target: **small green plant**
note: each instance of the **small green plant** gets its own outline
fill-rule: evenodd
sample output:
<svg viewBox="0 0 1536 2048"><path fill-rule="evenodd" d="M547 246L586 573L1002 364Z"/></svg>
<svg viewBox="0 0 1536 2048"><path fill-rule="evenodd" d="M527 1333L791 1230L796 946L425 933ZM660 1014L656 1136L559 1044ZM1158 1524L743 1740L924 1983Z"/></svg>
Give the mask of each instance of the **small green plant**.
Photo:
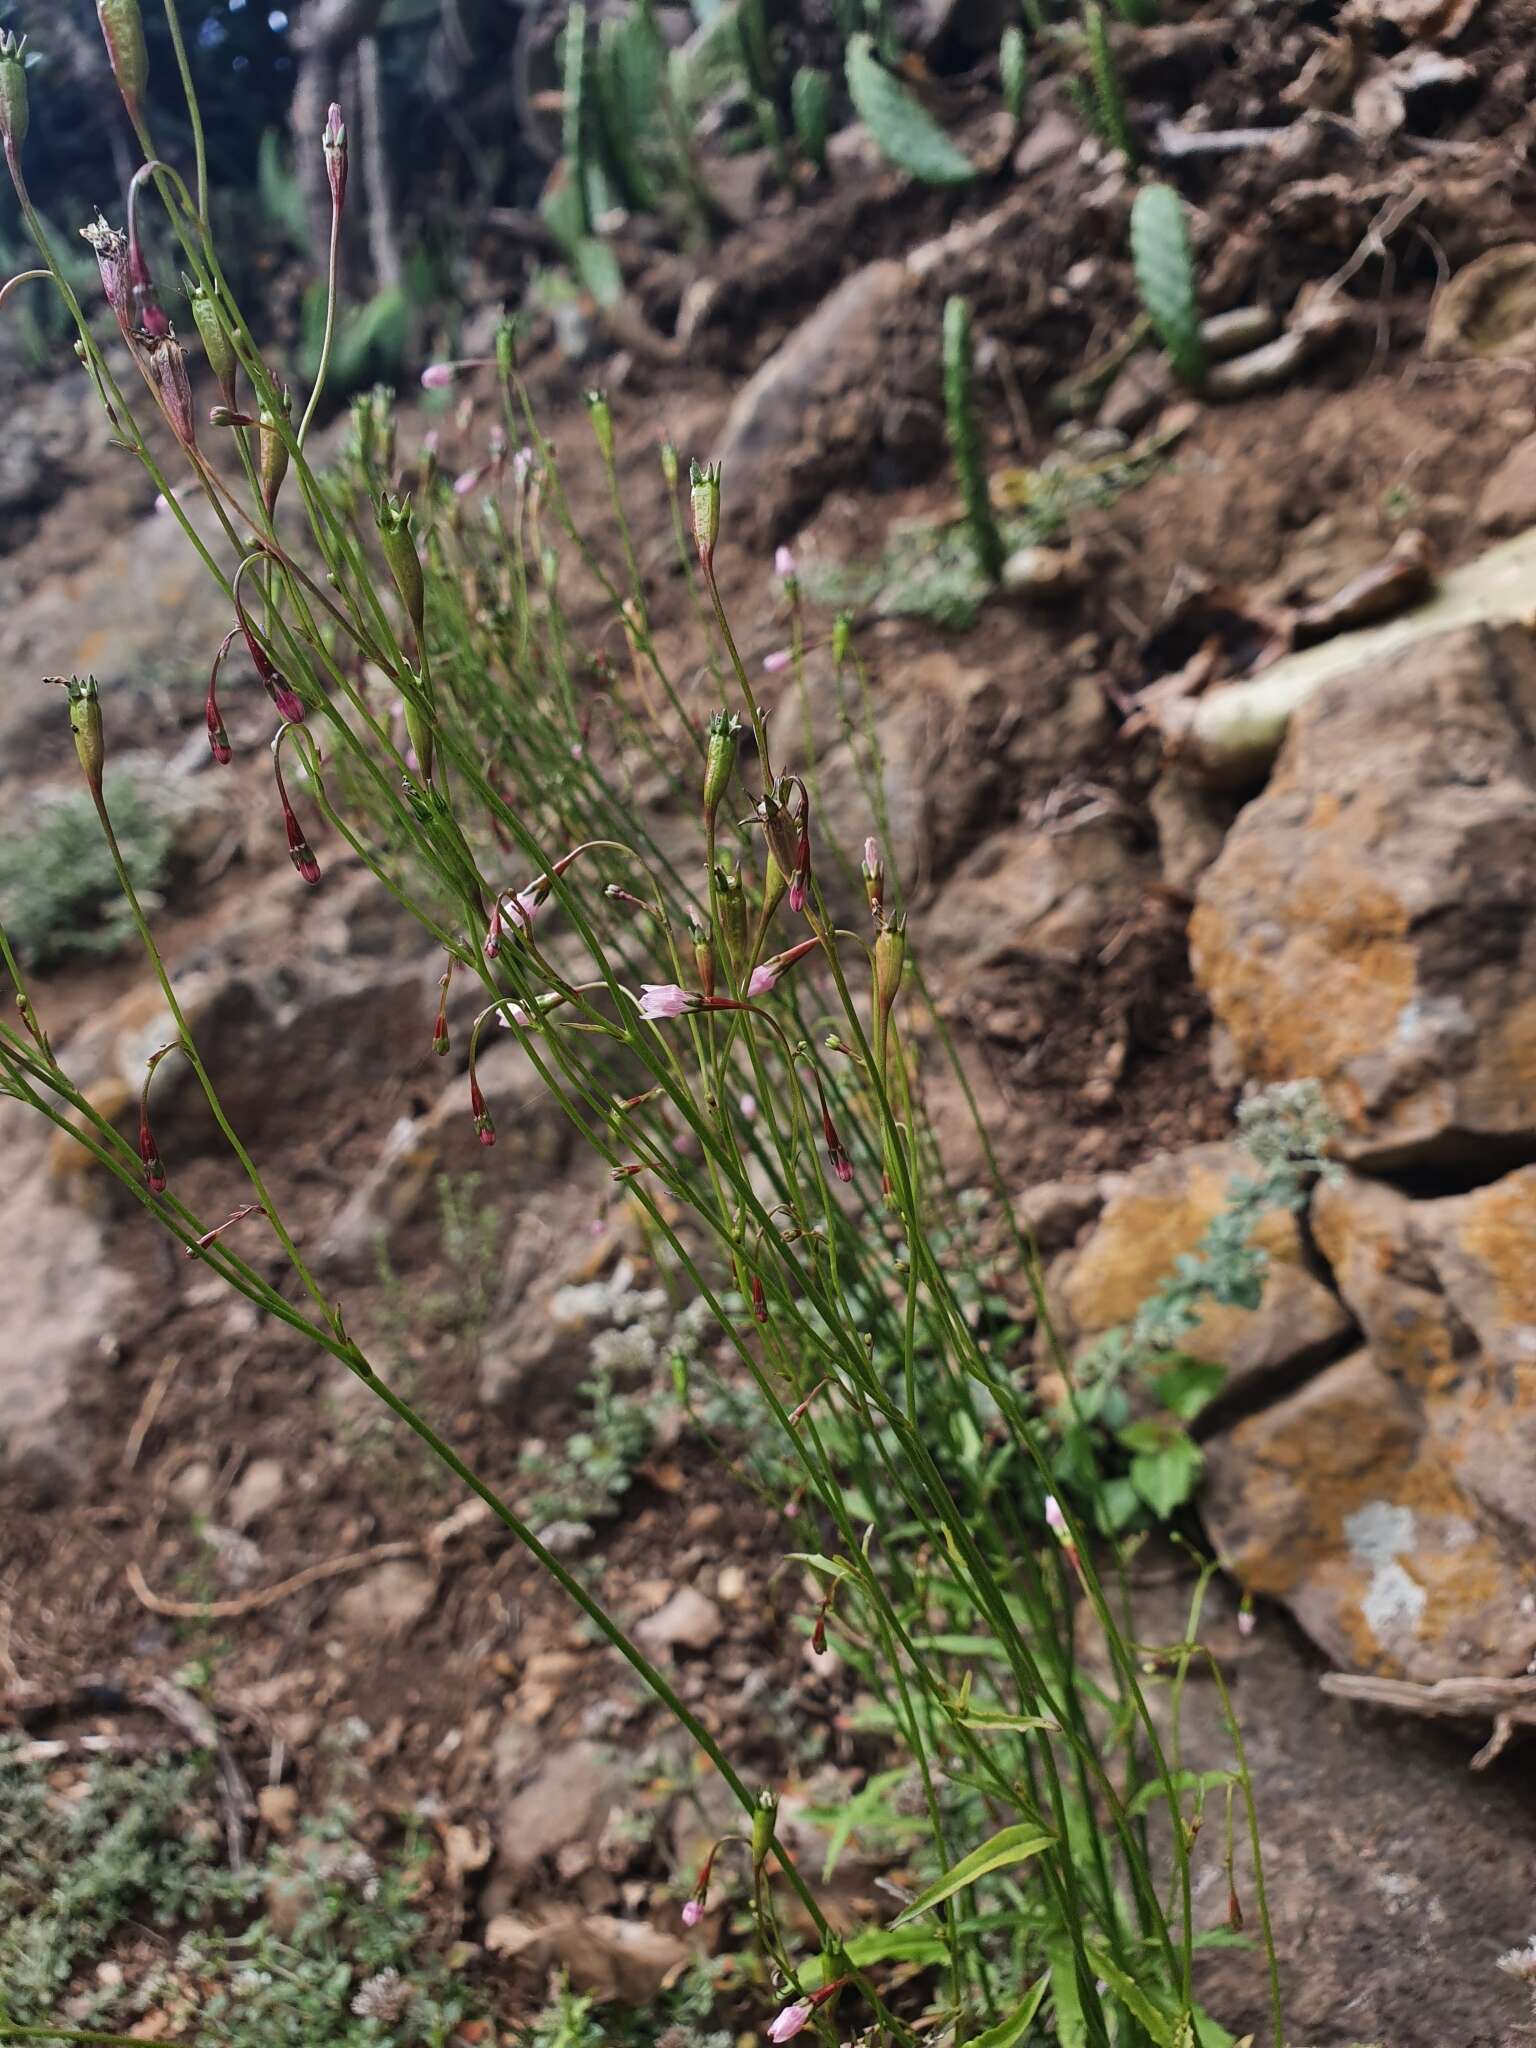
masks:
<svg viewBox="0 0 1536 2048"><path fill-rule="evenodd" d="M443 2048L476 2004L426 1945L427 1925L416 1905L423 1851L411 1838L398 1853L376 1859L355 1844L346 1809L335 1808L291 1849L273 1846L260 1862L231 1871L209 1757L95 1763L78 1789L56 1790L43 1765L0 1746L0 2024L41 2026L57 2020L67 1998L72 2020L90 2028L128 2029L154 2006L173 2017L173 2029L207 2048L270 2048L283 2043L372 2048L386 2039L402 2048ZM298 1907L281 1931L257 1906L275 1895ZM119 1963L111 1973L96 1970L108 1957Z"/></svg>
<svg viewBox="0 0 1536 2048"><path fill-rule="evenodd" d="M1024 30L1015 22L1003 30L999 50L999 65L1004 105L1017 130L1022 124L1028 85L1028 45Z"/></svg>
<svg viewBox="0 0 1536 2048"><path fill-rule="evenodd" d="M36 797L24 824L0 828L0 917L21 959L43 970L73 959L111 956L132 938L134 927L90 797L72 790ZM126 770L107 776L106 789L124 858L147 906L157 905L175 829L163 806L152 802L135 774Z"/></svg>
<svg viewBox="0 0 1536 2048"><path fill-rule="evenodd" d="M863 31L849 38L845 55L846 79L852 103L886 159L923 183L942 186L967 183L976 176L975 167L904 84L887 69L878 56L874 39Z"/></svg>
<svg viewBox="0 0 1536 2048"><path fill-rule="evenodd" d="M1004 559L1003 545L990 499L983 445L974 402L974 367L969 304L955 295L948 300L944 312L943 361L946 424L951 451L973 546L983 573L991 584L1000 581Z"/></svg>
<svg viewBox="0 0 1536 2048"><path fill-rule="evenodd" d="M1086 1447L1073 1441L1073 1427L1085 1423L1102 1426L1131 1458L1125 1477L1093 1482L1097 1517L1107 1529L1123 1528L1147 1509L1164 1520L1193 1496L1202 1473L1203 1456L1184 1428L1222 1391L1225 1368L1190 1354L1184 1344L1208 1304L1252 1310L1261 1304L1269 1256L1253 1237L1266 1213L1303 1209L1314 1181L1335 1171L1324 1154L1337 1126L1315 1081L1300 1081L1259 1091L1238 1106L1239 1140L1259 1171L1232 1180L1223 1207L1192 1252L1184 1254L1130 1322L1107 1333L1077 1365L1072 1424L1068 1426L1064 1476ZM1124 1383L1129 1373L1141 1374L1165 1414L1132 1421Z"/></svg>
<svg viewBox="0 0 1536 2048"><path fill-rule="evenodd" d="M1180 195L1168 184L1154 183L1142 187L1132 204L1130 238L1136 285L1150 323L1162 342L1175 373L1189 386L1198 387L1206 368L1186 207Z"/></svg>
<svg viewBox="0 0 1536 2048"><path fill-rule="evenodd" d="M826 72L814 67L801 67L794 75L791 86L791 107L796 135L804 155L820 171L826 170L831 96L831 82Z"/></svg>
<svg viewBox="0 0 1536 2048"><path fill-rule="evenodd" d="M1135 163L1137 155L1103 7L1095 0L1084 0L1083 25L1091 85L1091 109L1098 127L1105 140L1120 151L1129 163Z"/></svg>

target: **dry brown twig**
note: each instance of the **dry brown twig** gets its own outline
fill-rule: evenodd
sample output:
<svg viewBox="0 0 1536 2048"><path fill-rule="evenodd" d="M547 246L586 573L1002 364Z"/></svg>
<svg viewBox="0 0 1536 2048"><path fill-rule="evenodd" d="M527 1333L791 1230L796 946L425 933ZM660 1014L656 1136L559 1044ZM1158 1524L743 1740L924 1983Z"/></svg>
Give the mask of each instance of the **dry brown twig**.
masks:
<svg viewBox="0 0 1536 2048"><path fill-rule="evenodd" d="M1356 1674L1326 1673L1320 1681L1323 1692L1331 1696L1389 1708L1427 1719L1490 1719L1493 1725L1489 1741L1471 1758L1471 1769L1483 1770L1501 1754L1517 1727L1536 1727L1536 1676L1447 1678L1428 1684Z"/></svg>
<svg viewBox="0 0 1536 2048"><path fill-rule="evenodd" d="M153 1613L168 1618L195 1620L229 1620L268 1609L311 1585L381 1563L421 1554L437 1569L447 1544L469 1529L489 1519L490 1511L479 1499L471 1499L419 1537L395 1540L315 1563L273 1586L225 1599L204 1602L175 1600L153 1592L136 1560L126 1566L127 1581L136 1598Z"/></svg>

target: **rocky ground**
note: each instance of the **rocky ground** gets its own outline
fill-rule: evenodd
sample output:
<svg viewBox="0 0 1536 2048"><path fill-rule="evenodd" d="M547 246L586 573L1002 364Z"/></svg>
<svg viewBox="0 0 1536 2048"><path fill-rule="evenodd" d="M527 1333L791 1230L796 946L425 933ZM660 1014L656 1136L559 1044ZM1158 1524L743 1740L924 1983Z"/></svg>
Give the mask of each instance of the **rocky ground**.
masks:
<svg viewBox="0 0 1536 2048"><path fill-rule="evenodd" d="M1132 182L1048 84L1009 172L962 209L849 159L818 220L774 218L702 264L648 263L633 293L646 334L687 330L683 365L632 346L602 360L671 654L695 643L663 557L653 435L727 462L727 598L754 662L784 637L770 544L790 538L809 580L951 512L935 363L941 297L966 289L984 336L994 489L1027 496L1054 455L1070 506L1032 593L989 603L963 633L868 606L865 633L917 946L961 1043L1004 1169L1038 1227L1061 1333L1074 1349L1126 1316L1209 1224L1240 1161L1229 1136L1242 1084L1316 1077L1340 1122L1339 1168L1302 1215L1266 1225L1272 1277L1259 1311L1213 1310L1190 1343L1231 1373L1208 1434L1202 1530L1231 1573L1212 1622L1252 1750L1296 2041L1505 2048L1529 2037L1526 1995L1494 1962L1531 1935L1535 1808L1519 1720L1536 1642L1536 657L1519 598L1379 653L1363 640L1293 718L1278 757L1223 787L1163 743L1142 690L1240 682L1413 535L1438 577L1536 523L1530 60L1519 7L1488 5L1464 34L1418 35L1399 6L1348 56L1290 7L1232 23L1214 8L1126 40L1127 88L1153 150L1195 204L1206 311L1338 294L1325 345L1278 385L1218 404L1177 397L1152 354L1133 354L1070 429L1052 420L1050 392L1121 335L1135 310L1124 239ZM420 1806L437 1832L438 1913L514 2011L537 2002L551 1961L604 1993L640 1997L680 1960L674 1879L692 1868L705 1788L606 1652L332 1375L146 1235L69 1146L6 1110L0 1229L9 1342L0 1353L0 1685L19 1725L69 1741L114 1724L83 1683L133 1689L202 1655L239 1751L318 1806L343 1728L371 1774L366 1830ZM110 687L114 736L158 763L178 825L163 941L228 1099L357 1328L410 1375L423 1405L515 1491L531 1439L559 1446L592 1342L648 1284L638 1242L506 1046L484 1077L499 1121L519 1138L483 1156L428 1044L436 970L342 858L298 908L259 774L210 792L201 685L223 623L181 545L63 383L34 390L1 469L0 791L11 814L69 775L68 732L37 677L92 667ZM662 1428L610 1519L564 1537L714 1725L809 1806L847 1798L875 1760L846 1729L847 1672L801 1650L773 1527L685 1431ZM161 1010L128 958L41 977L44 1020L103 1103L129 1103ZM225 1169L168 1069L160 1132L191 1202L220 1208ZM1264 1988L1249 1956L1209 1958L1205 1999L1237 2033L1262 2022ZM578 505L596 504L569 365L539 375ZM1172 1553L1139 1562L1146 1638L1172 1637L1185 1591ZM979 1170L969 1126L935 1078L932 1104L961 1178ZM1284 107L1273 141L1182 155L1177 137L1243 130ZM873 1854L841 1879L848 1914L877 1906ZM1221 1745L1213 1703L1196 1687L1189 1753ZM1256 1634L1236 1632L1231 1587L1259 1595ZM1327 1670L1364 1680L1363 1700L1322 1694ZM1116 489L1071 487L1117 462Z"/></svg>

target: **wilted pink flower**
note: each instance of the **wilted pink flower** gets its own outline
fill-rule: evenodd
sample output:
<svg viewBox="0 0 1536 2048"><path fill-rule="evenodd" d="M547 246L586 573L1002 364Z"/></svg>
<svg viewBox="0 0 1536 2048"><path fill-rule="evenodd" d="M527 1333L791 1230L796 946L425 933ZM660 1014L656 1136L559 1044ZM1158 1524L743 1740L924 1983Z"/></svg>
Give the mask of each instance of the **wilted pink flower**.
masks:
<svg viewBox="0 0 1536 2048"><path fill-rule="evenodd" d="M423 388L430 390L447 388L455 382L460 372L488 366L494 360L488 357L434 362L425 367L421 374L420 381Z"/></svg>
<svg viewBox="0 0 1536 2048"><path fill-rule="evenodd" d="M784 2043L800 2033L811 2019L814 2008L811 2000L802 1998L785 2007L775 2018L766 2030L767 2038L773 2043Z"/></svg>
<svg viewBox="0 0 1536 2048"><path fill-rule="evenodd" d="M103 216L98 218L80 231L96 256L104 294L125 338L130 336L132 327L127 238L118 230L111 228Z"/></svg>
<svg viewBox="0 0 1536 2048"><path fill-rule="evenodd" d="M681 1913L681 1920L685 1929L694 1929L701 1923L704 1916L704 1905L702 1899L693 1897L684 1903Z"/></svg>
<svg viewBox="0 0 1536 2048"><path fill-rule="evenodd" d="M185 352L172 335L167 321L164 333L141 344L141 359L147 376L158 397L168 423L179 441L190 451L196 448L196 430L193 400Z"/></svg>
<svg viewBox="0 0 1536 2048"><path fill-rule="evenodd" d="M1068 1534L1068 1526L1062 1511L1054 1495L1046 1495L1044 1509L1047 1526L1053 1534L1059 1538L1065 1538Z"/></svg>
<svg viewBox="0 0 1536 2048"><path fill-rule="evenodd" d="M677 984L642 984L639 1006L639 1017L648 1021L677 1018L702 1005L700 999Z"/></svg>
<svg viewBox="0 0 1536 2048"><path fill-rule="evenodd" d="M494 1124L486 1100L475 1075L470 1073L470 1099L473 1123L481 1145L487 1147L494 1145L496 1137Z"/></svg>
<svg viewBox="0 0 1536 2048"><path fill-rule="evenodd" d="M766 673L774 674L782 672L790 666L792 659L792 650L780 648L764 658L763 667Z"/></svg>
<svg viewBox="0 0 1536 2048"><path fill-rule="evenodd" d="M795 558L788 546L781 544L776 550L774 561L775 575L782 579L792 578L797 574Z"/></svg>

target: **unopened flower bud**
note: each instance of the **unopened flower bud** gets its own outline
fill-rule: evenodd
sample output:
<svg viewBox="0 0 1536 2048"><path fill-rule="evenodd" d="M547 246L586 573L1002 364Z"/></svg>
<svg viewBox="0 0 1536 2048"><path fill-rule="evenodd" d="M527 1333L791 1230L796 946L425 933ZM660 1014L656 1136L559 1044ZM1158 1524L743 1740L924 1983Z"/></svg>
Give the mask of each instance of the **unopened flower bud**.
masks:
<svg viewBox="0 0 1536 2048"><path fill-rule="evenodd" d="M138 1139L138 1147L147 1186L153 1194L164 1192L168 1183L166 1171L158 1150L148 1118L147 1107L142 1107Z"/></svg>
<svg viewBox="0 0 1536 2048"><path fill-rule="evenodd" d="M710 933L706 927L696 924L692 928L693 949L700 989L706 1000L714 997L716 985L715 953Z"/></svg>
<svg viewBox="0 0 1536 2048"><path fill-rule="evenodd" d="M275 778L283 816L288 849L295 869L302 881L311 886L317 885L321 878L320 866L307 841L288 796L283 776L280 755L281 743L288 728L283 726L272 742Z"/></svg>
<svg viewBox="0 0 1536 2048"><path fill-rule="evenodd" d="M733 713L722 710L714 713L709 720L703 791L703 813L706 827L712 827L735 767L742 727L740 719Z"/></svg>
<svg viewBox="0 0 1536 2048"><path fill-rule="evenodd" d="M470 1102L475 1131L482 1146L488 1147L494 1145L496 1136L494 1122L477 1079L472 1073L470 1079Z"/></svg>
<svg viewBox="0 0 1536 2048"><path fill-rule="evenodd" d="M264 405L260 413L261 437L259 468L263 502L270 520L289 466L290 452L286 441L277 428L276 415ZM281 398L284 417L291 416L291 394L284 388Z"/></svg>
<svg viewBox="0 0 1536 2048"><path fill-rule="evenodd" d="M861 872L866 886L866 894L872 917L877 926L884 926L884 891L885 873L879 843L874 837L867 837L865 843Z"/></svg>
<svg viewBox="0 0 1536 2048"><path fill-rule="evenodd" d="M715 868L716 898L722 935L733 973L739 973L746 963L748 943L748 910L740 873L734 868L720 862Z"/></svg>
<svg viewBox="0 0 1536 2048"><path fill-rule="evenodd" d="M24 58L26 38L17 36L8 29L0 32L0 139L9 157L17 160L28 131L29 121L28 91Z"/></svg>
<svg viewBox="0 0 1536 2048"><path fill-rule="evenodd" d="M606 395L601 389L588 389L583 395L596 441L605 464L611 464L614 457L614 428L611 412Z"/></svg>
<svg viewBox="0 0 1536 2048"><path fill-rule="evenodd" d="M516 368L516 349L517 323L515 319L505 316L498 322L494 338L494 356L499 375L504 383L510 383Z"/></svg>
<svg viewBox="0 0 1536 2048"><path fill-rule="evenodd" d="M450 1043L446 1013L447 1000L453 972L453 961L450 957L448 968L439 980L439 1003L434 1025L432 1049L439 1057L446 1056L450 1049Z"/></svg>
<svg viewBox="0 0 1536 2048"><path fill-rule="evenodd" d="M148 61L139 0L97 0L97 12L115 78L131 118L136 121L141 111L148 72Z"/></svg>
<svg viewBox="0 0 1536 2048"><path fill-rule="evenodd" d="M280 716L287 723L298 724L304 721L305 713L302 701L282 673L275 665L250 626L242 604L237 606L237 613L249 656L263 685Z"/></svg>
<svg viewBox="0 0 1536 2048"><path fill-rule="evenodd" d="M721 471L718 463L705 469L695 461L690 464L690 497L693 532L700 560L707 572L712 566L720 525Z"/></svg>
<svg viewBox="0 0 1536 2048"><path fill-rule="evenodd" d="M237 633L239 628L232 630L225 638L212 663L205 707L206 726L213 758L218 765L227 765L232 759L232 751L220 712L216 692L220 668Z"/></svg>
<svg viewBox="0 0 1536 2048"><path fill-rule="evenodd" d="M196 427L193 399L185 351L170 332L168 322L165 333L157 338L152 337L142 349L141 358L165 416L177 438L189 452L196 449Z"/></svg>
<svg viewBox="0 0 1536 2048"><path fill-rule="evenodd" d="M846 613L839 613L834 621L831 636L831 649L834 665L841 669L847 658L851 644L852 626L852 618Z"/></svg>
<svg viewBox="0 0 1536 2048"><path fill-rule="evenodd" d="M435 753L435 735L430 716L423 707L408 699L405 704L405 719L408 739L423 781L431 782Z"/></svg>
<svg viewBox="0 0 1536 2048"><path fill-rule="evenodd" d="M663 439L659 446L659 458L665 481L670 491L675 492L679 478L679 462L677 449L670 439Z"/></svg>
<svg viewBox="0 0 1536 2048"><path fill-rule="evenodd" d="M779 1801L766 1789L759 1793L752 1817L751 1838L751 1853L754 1872L760 1871L773 1846Z"/></svg>
<svg viewBox="0 0 1536 2048"><path fill-rule="evenodd" d="M412 534L412 507L409 500L385 495L379 503L378 528L384 556L419 643L424 629L425 594L423 572Z"/></svg>
<svg viewBox="0 0 1536 2048"><path fill-rule="evenodd" d="M874 951L874 981L876 1006L882 1027L887 1023L900 992L907 949L904 919L898 918L881 928L876 937Z"/></svg>
<svg viewBox="0 0 1536 2048"><path fill-rule="evenodd" d="M348 171L348 140L340 106L333 102L329 108L322 139L326 169L332 197L334 212L338 217L344 208Z"/></svg>
<svg viewBox="0 0 1536 2048"><path fill-rule="evenodd" d="M50 682L67 689L70 723L78 759L93 795L101 797L104 762L104 734L97 679L91 674L85 677L49 678Z"/></svg>
<svg viewBox="0 0 1536 2048"><path fill-rule="evenodd" d="M750 1291L754 1319L761 1324L766 1324L770 1319L763 1282L759 1274L755 1272L751 1276Z"/></svg>
<svg viewBox="0 0 1536 2048"><path fill-rule="evenodd" d="M238 364L233 344L220 318L214 296L195 281L185 281L192 315L206 358L218 384L226 407L232 414L235 409L235 393Z"/></svg>

